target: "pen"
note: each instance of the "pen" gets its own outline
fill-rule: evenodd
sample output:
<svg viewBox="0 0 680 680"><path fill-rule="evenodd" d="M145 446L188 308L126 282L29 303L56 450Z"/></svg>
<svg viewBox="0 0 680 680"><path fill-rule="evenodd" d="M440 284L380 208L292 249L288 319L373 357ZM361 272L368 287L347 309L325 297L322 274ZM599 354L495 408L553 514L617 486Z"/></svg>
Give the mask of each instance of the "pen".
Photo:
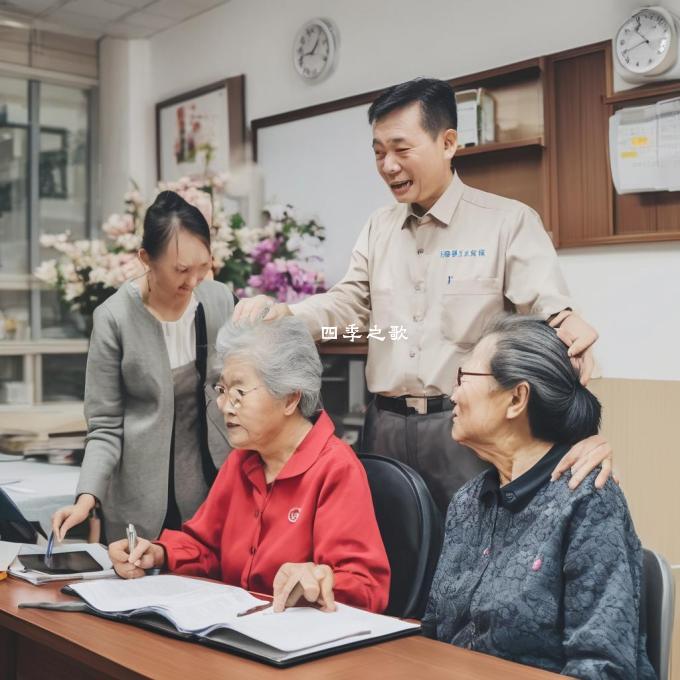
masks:
<svg viewBox="0 0 680 680"><path fill-rule="evenodd" d="M246 616L257 612L265 610L272 607L272 602L268 602L263 604L257 605L246 610L241 612L236 613L238 617Z"/></svg>
<svg viewBox="0 0 680 680"><path fill-rule="evenodd" d="M137 539L137 535L135 526L131 523L129 523L126 529L126 535L128 543L128 553L131 555L134 550L136 546Z"/></svg>
<svg viewBox="0 0 680 680"><path fill-rule="evenodd" d="M54 533L55 532L51 531L49 536L45 554L44 559L45 566L52 569L53 563L53 556Z"/></svg>

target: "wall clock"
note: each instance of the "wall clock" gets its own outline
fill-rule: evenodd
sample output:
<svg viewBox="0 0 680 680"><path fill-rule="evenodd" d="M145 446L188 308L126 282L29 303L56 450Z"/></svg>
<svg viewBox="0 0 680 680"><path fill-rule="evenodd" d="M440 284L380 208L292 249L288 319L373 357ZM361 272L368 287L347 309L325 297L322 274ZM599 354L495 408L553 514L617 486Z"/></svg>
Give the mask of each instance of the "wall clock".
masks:
<svg viewBox="0 0 680 680"><path fill-rule="evenodd" d="M318 82L329 76L336 64L338 55L338 32L333 23L328 19L316 18L305 23L300 29L295 38L293 48L293 59L295 70L306 82Z"/></svg>
<svg viewBox="0 0 680 680"><path fill-rule="evenodd" d="M678 19L661 5L641 8L633 13L631 17L620 26L613 40L613 57L616 73L628 83L642 83L676 78L680 78L680 68L678 64Z"/></svg>

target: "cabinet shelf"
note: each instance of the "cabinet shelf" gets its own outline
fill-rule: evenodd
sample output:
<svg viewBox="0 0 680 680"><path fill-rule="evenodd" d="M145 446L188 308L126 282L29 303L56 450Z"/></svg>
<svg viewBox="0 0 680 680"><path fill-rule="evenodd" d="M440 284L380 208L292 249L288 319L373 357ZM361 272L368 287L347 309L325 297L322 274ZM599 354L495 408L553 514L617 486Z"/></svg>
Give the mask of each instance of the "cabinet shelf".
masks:
<svg viewBox="0 0 680 680"><path fill-rule="evenodd" d="M473 155L496 152L514 149L533 147L544 147L544 141L542 136L528 138L502 142L496 142L473 146L464 147L460 148L456 151L455 158L463 157Z"/></svg>
<svg viewBox="0 0 680 680"><path fill-rule="evenodd" d="M660 98L666 96L676 96L680 94L680 81L676 80L661 84L656 83L614 93L604 97L603 100L605 104L609 105L653 98Z"/></svg>
<svg viewBox="0 0 680 680"><path fill-rule="evenodd" d="M38 355L49 354L82 354L87 353L89 342L87 339L64 339L62 340L46 340L32 341L28 340L18 341L0 341L0 356Z"/></svg>
<svg viewBox="0 0 680 680"><path fill-rule="evenodd" d="M367 355L368 342L350 343L335 341L317 342L317 347L320 355Z"/></svg>

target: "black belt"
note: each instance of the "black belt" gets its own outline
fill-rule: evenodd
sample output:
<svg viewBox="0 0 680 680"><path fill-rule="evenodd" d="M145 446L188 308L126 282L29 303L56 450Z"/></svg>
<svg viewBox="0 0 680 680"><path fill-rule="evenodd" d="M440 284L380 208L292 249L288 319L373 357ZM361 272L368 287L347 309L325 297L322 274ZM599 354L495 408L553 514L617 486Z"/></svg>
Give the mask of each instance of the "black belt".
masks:
<svg viewBox="0 0 680 680"><path fill-rule="evenodd" d="M402 415L411 415L419 413L423 415L451 410L453 405L449 397L444 395L428 397L388 397L381 395L376 395L375 402L378 409L389 411ZM420 410L414 406L407 404L413 399L417 399L426 409Z"/></svg>

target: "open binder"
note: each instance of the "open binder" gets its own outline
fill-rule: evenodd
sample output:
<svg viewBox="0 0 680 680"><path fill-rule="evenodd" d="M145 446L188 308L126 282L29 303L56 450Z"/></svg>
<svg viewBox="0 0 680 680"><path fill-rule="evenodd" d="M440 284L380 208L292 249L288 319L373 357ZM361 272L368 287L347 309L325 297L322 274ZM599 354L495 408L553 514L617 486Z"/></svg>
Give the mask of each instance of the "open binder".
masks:
<svg viewBox="0 0 680 680"><path fill-rule="evenodd" d="M295 607L274 615L270 609L243 616L236 614L262 602L240 588L217 583L170 575L159 575L136 580L109 580L72 584L64 588L63 592L80 597L82 602L78 610L108 619L134 625L166 635L224 650L278 667L284 667L347 650L420 632L420 625L338 604L336 612L327 613L308 607ZM71 602L64 607L74 611Z"/></svg>

